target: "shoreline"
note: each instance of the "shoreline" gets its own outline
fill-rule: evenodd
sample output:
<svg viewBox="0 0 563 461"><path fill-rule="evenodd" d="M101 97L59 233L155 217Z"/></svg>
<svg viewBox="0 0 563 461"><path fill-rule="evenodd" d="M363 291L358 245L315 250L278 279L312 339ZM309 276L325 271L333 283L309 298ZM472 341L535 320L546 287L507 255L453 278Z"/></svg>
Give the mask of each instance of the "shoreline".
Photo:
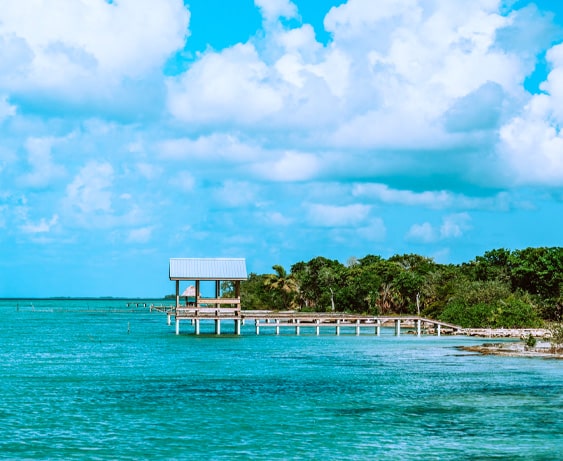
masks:
<svg viewBox="0 0 563 461"><path fill-rule="evenodd" d="M530 336L530 335L537 339L549 340L551 338L551 334L550 330L543 328L526 328L522 329L498 328L468 328L462 330L460 334L473 337L494 338L515 338L524 339Z"/></svg>
<svg viewBox="0 0 563 461"><path fill-rule="evenodd" d="M509 357L523 357L532 358L532 357L563 360L563 349L559 349L558 351L554 351L550 342L542 341L538 341L536 345L533 347L526 346L523 342L501 343L486 343L474 346L457 346L458 349L468 352L474 352L483 355L493 355Z"/></svg>

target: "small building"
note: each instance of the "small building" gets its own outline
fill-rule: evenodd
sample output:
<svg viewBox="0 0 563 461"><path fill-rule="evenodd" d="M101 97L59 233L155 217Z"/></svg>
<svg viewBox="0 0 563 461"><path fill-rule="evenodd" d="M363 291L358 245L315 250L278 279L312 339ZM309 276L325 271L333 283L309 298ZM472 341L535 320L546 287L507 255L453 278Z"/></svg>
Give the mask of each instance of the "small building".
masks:
<svg viewBox="0 0 563 461"><path fill-rule="evenodd" d="M170 280L175 282L175 289L176 305L175 309L176 323L176 332L179 333L179 323L182 318L188 319L213 309L217 318L222 314L229 313L236 317L240 314L240 282L247 279L246 260L242 258L170 258L169 275ZM194 290L189 290L189 295L193 296L194 302L185 307L180 304L180 282L194 282ZM214 282L214 297L202 297L202 282ZM226 297L221 296L221 283L225 281L233 282L233 295Z"/></svg>

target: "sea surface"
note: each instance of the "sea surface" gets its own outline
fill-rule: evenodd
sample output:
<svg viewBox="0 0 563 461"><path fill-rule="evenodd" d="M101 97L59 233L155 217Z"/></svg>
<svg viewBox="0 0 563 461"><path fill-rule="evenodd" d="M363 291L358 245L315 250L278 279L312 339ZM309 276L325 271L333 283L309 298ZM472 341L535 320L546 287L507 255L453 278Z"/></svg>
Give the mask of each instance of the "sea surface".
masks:
<svg viewBox="0 0 563 461"><path fill-rule="evenodd" d="M196 337L187 321L182 323L182 334L177 337L163 314L148 311L153 300L0 300L0 459L31 460L183 460L272 460L276 459L315 460L563 460L563 361L474 355L458 350L455 346L484 343L486 339L403 335L395 338L389 328L379 338L366 331L355 337L353 329L338 336L325 332L318 337L303 327L301 337L286 329L277 337L270 328L256 337L253 325L243 325L242 336L232 336L233 326L224 321L220 338L208 333ZM213 332L213 324L202 325L202 332Z"/></svg>

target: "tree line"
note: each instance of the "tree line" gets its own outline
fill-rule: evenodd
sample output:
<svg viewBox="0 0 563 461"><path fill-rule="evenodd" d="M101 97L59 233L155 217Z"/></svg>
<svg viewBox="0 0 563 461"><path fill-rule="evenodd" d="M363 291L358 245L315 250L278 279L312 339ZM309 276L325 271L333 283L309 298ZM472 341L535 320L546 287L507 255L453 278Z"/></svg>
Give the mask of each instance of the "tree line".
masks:
<svg viewBox="0 0 563 461"><path fill-rule="evenodd" d="M500 328L537 327L546 322L562 321L563 312L563 247L539 247L520 250L497 249L489 251L469 262L460 264L438 264L431 258L413 254L395 255L386 259L380 256L368 255L362 258L351 257L346 264L319 256L308 261L293 264L288 272L280 265L273 266L273 274L251 274L241 287L241 303L243 309L263 309L361 313L375 315L398 314L416 314L457 324L463 327L483 327Z"/></svg>

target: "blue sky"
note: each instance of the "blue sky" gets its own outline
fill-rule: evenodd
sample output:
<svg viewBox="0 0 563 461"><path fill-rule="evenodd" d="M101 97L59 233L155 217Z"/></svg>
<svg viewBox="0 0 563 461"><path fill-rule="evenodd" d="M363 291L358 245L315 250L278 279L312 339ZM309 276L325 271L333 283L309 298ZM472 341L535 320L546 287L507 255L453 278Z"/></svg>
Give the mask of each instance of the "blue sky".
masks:
<svg viewBox="0 0 563 461"><path fill-rule="evenodd" d="M352 256L419 253L443 263L468 261L490 249L562 245L563 179L563 7L557 1L439 0L253 0L113 0L35 2L23 0L3 3L0 14L0 296L161 296L174 290L167 277L169 257L246 257L249 271L266 274L274 264L291 265L320 255L345 262Z"/></svg>

